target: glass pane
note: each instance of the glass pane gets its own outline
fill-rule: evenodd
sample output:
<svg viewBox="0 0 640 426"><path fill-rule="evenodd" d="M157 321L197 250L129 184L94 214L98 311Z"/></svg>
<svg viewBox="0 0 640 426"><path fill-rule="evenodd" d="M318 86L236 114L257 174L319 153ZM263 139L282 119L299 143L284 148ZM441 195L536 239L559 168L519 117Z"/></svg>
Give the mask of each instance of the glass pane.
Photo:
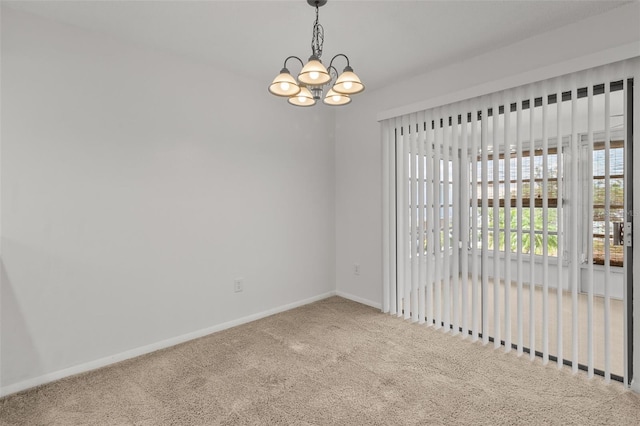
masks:
<svg viewBox="0 0 640 426"><path fill-rule="evenodd" d="M614 179L610 179L610 206L624 206L624 178L616 178ZM594 178L594 206L601 205L599 206L604 206L605 202L605 178Z"/></svg>
<svg viewBox="0 0 640 426"><path fill-rule="evenodd" d="M611 237L609 246L610 248L610 264L613 266L623 266L624 250L624 246L620 245L613 245L613 240ZM594 259L594 263L599 264L604 264L605 258L604 248L605 244L604 237L600 236L594 236L593 241Z"/></svg>

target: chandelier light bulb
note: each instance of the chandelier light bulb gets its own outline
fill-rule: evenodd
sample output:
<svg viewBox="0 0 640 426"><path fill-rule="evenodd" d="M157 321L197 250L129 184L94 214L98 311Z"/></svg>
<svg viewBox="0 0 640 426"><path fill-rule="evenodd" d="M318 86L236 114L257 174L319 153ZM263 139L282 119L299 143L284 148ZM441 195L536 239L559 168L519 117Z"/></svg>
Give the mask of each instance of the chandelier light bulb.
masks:
<svg viewBox="0 0 640 426"><path fill-rule="evenodd" d="M339 93L350 95L356 94L361 92L364 90L364 86L357 75L354 73L352 68L348 65L344 69L343 73L339 75L333 87L332 86L333 90Z"/></svg>
<svg viewBox="0 0 640 426"><path fill-rule="evenodd" d="M289 97L288 102L293 105L303 107L313 106L316 102L311 92L308 88L303 86L298 94L293 96Z"/></svg>
<svg viewBox="0 0 640 426"><path fill-rule="evenodd" d="M312 55L307 63L302 69L298 76L298 80L302 83L312 86L316 86L323 85L329 82L332 79L327 70L318 58Z"/></svg>
<svg viewBox="0 0 640 426"><path fill-rule="evenodd" d="M281 70L279 75L275 78L269 87L268 91L277 96L286 97L294 96L300 92L300 88L297 83L295 79L291 75L286 67Z"/></svg>
<svg viewBox="0 0 640 426"><path fill-rule="evenodd" d="M338 106L345 105L351 102L350 96L335 92L333 89L329 89L323 101L327 105L334 106Z"/></svg>

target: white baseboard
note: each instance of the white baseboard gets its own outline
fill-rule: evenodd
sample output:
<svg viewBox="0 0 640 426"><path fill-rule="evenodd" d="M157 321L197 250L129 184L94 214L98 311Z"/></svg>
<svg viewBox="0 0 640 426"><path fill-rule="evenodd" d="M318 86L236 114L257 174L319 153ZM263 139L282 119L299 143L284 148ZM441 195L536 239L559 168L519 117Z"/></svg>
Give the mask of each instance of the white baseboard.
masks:
<svg viewBox="0 0 640 426"><path fill-rule="evenodd" d="M381 303L376 302L347 293L341 291L337 291L334 293L338 296L366 305L379 309L383 308L382 307Z"/></svg>
<svg viewBox="0 0 640 426"><path fill-rule="evenodd" d="M213 326L140 347L71 367L5 386L0 388L0 397L6 396L15 393L64 378L93 370L172 346L230 328L302 306L336 295L335 290L326 293L271 309Z"/></svg>

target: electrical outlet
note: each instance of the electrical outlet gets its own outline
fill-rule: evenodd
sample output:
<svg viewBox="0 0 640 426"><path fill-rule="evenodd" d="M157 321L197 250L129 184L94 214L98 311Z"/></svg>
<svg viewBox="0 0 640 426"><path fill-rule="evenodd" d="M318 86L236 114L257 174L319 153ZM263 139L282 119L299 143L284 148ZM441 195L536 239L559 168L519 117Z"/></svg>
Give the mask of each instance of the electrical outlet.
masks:
<svg viewBox="0 0 640 426"><path fill-rule="evenodd" d="M360 275L360 264L354 264L354 274L356 275Z"/></svg>
<svg viewBox="0 0 640 426"><path fill-rule="evenodd" d="M243 280L242 278L238 278L234 280L234 292L238 293L243 291Z"/></svg>

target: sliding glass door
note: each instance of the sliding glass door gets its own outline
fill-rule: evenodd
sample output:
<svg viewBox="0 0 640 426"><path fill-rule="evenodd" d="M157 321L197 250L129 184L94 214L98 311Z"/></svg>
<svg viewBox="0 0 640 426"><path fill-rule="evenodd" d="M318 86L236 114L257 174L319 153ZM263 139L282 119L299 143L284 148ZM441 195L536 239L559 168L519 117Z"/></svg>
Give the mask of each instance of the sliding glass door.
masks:
<svg viewBox="0 0 640 426"><path fill-rule="evenodd" d="M622 381L630 378L631 252L628 235L632 214L630 156L633 79L626 77L622 65L588 71L383 121L384 282L383 310L455 334L524 354L578 369Z"/></svg>

